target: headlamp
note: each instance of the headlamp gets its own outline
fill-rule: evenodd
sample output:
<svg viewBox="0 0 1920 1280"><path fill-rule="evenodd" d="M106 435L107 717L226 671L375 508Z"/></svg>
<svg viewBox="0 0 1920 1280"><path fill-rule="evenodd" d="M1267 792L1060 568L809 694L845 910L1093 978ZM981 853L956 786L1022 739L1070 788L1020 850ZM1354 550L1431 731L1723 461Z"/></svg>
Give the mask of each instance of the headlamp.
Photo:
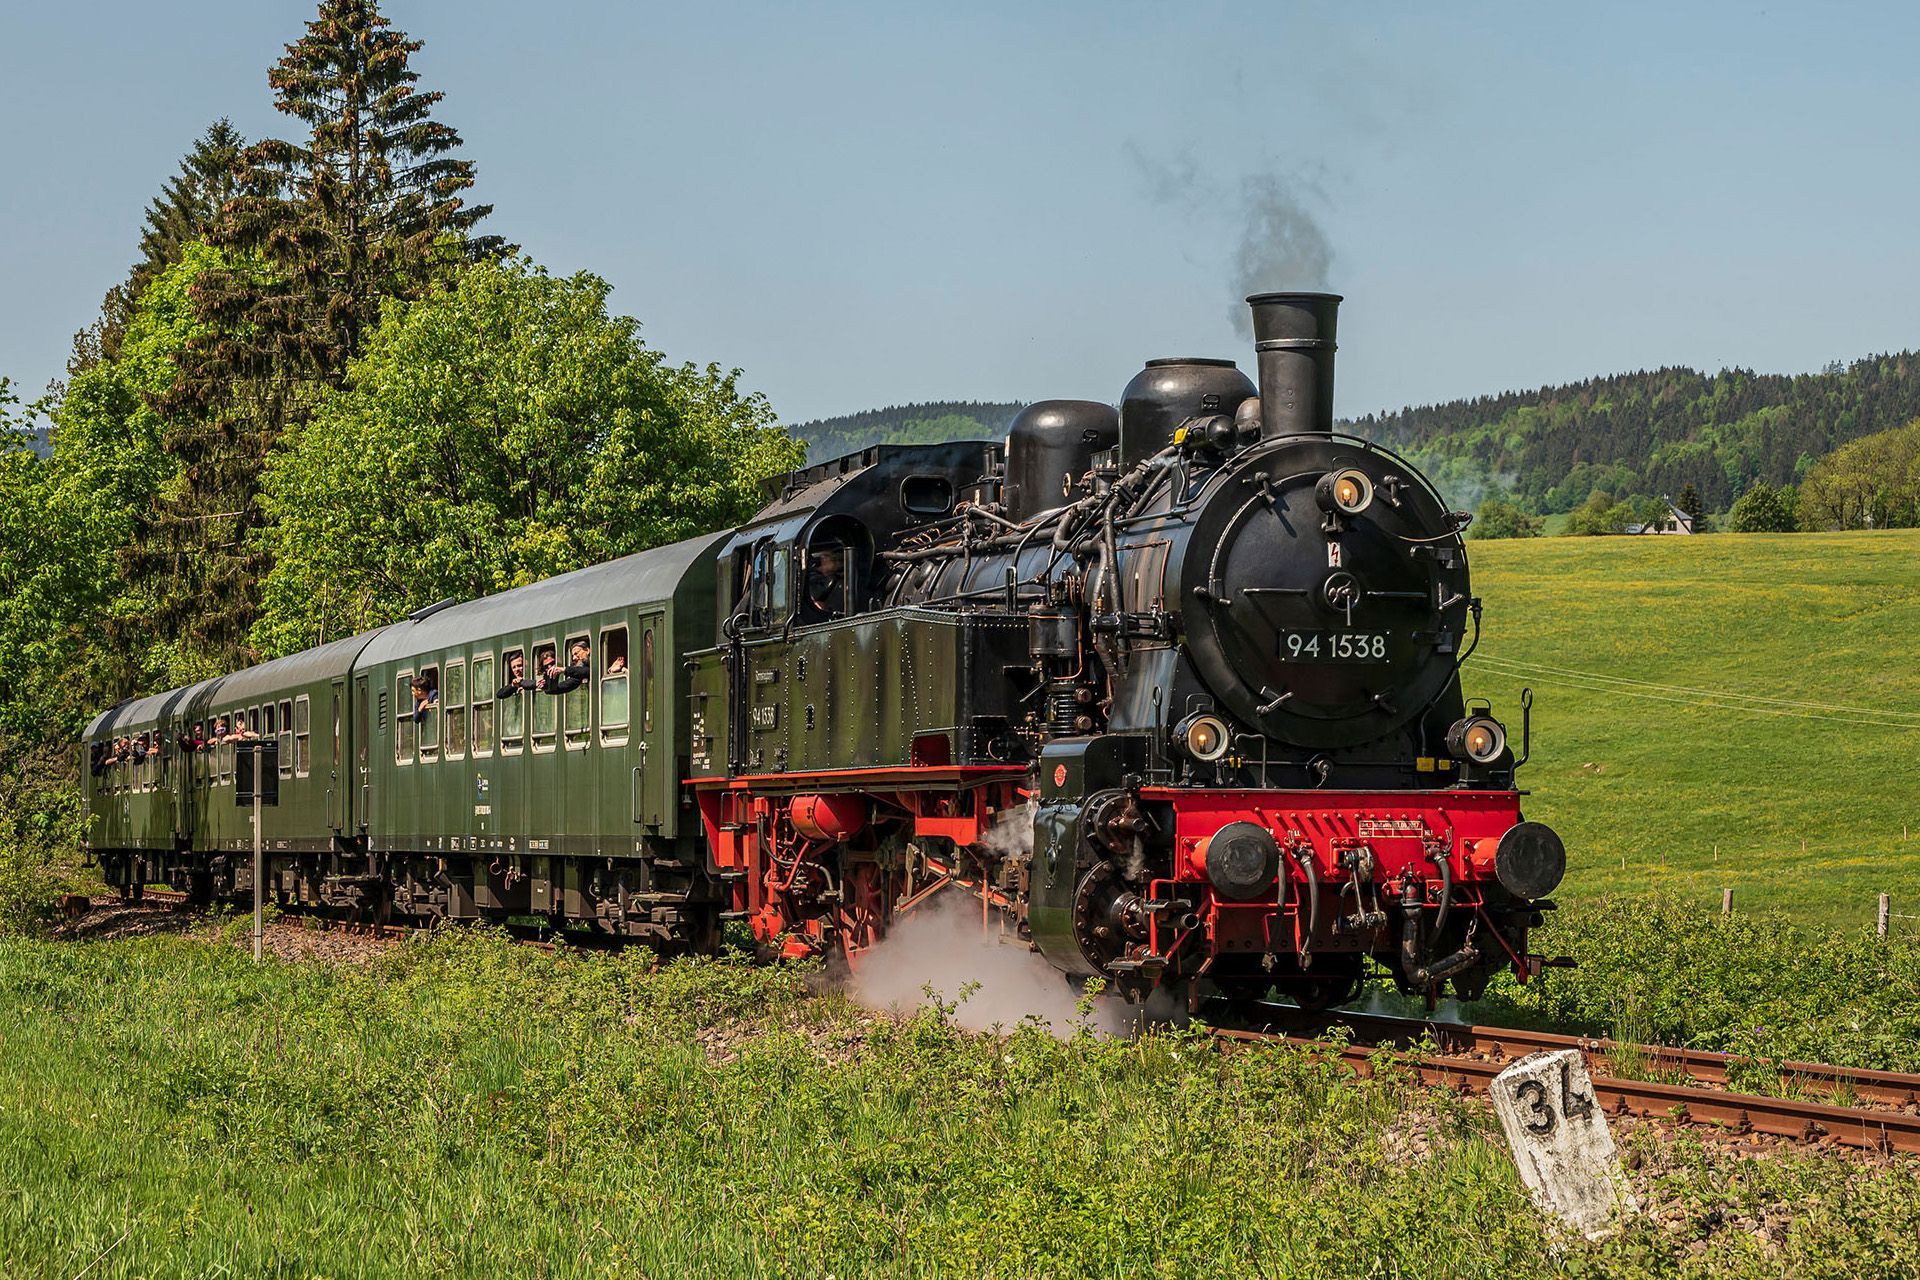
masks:
<svg viewBox="0 0 1920 1280"><path fill-rule="evenodd" d="M1316 486L1316 497L1321 509L1350 516L1363 512L1371 503L1374 493L1372 481L1364 472L1353 468L1347 468L1324 475Z"/></svg>
<svg viewBox="0 0 1920 1280"><path fill-rule="evenodd" d="M1177 740L1184 751L1195 760L1205 763L1212 763L1224 757L1230 748L1230 732L1225 722L1216 715L1200 714L1188 718L1176 728Z"/></svg>
<svg viewBox="0 0 1920 1280"><path fill-rule="evenodd" d="M1455 758L1479 764L1487 764L1499 758L1506 748L1507 739L1505 730L1497 721L1488 716L1472 716L1455 723L1448 731L1446 741L1447 753Z"/></svg>

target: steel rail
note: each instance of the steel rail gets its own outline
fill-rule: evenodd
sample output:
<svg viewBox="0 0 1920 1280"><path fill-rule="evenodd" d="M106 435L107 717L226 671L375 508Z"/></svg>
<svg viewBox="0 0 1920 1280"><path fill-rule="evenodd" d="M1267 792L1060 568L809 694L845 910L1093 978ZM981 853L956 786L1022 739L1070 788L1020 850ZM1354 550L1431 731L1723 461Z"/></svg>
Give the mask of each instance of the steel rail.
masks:
<svg viewBox="0 0 1920 1280"><path fill-rule="evenodd" d="M1425 1039L1449 1055L1485 1054L1496 1059L1514 1059L1535 1052L1573 1048L1602 1061L1612 1070L1665 1077L1685 1077L1679 1082L1727 1088L1738 1068L1749 1067L1778 1076L1782 1089L1841 1096L1889 1107L1920 1107L1920 1075L1793 1060L1781 1060L1663 1045L1645 1045L1531 1030L1347 1012L1307 1012L1282 1006L1262 1007L1261 1016L1271 1015L1271 1025L1294 1034L1317 1036L1337 1027L1349 1028L1357 1041L1406 1047Z"/></svg>
<svg viewBox="0 0 1920 1280"><path fill-rule="evenodd" d="M1673 1123L1699 1122L1719 1126L1735 1133L1756 1133L1805 1141L1827 1138L1844 1145L1874 1151L1920 1154L1920 1115L1911 1110L1840 1106L1825 1102L1736 1093L1710 1086L1669 1084L1594 1074L1591 1083L1602 1106L1609 1114ZM1486 1058L1452 1056L1266 1032L1217 1028L1212 1033L1227 1045L1273 1043L1334 1054L1360 1076L1370 1076L1383 1061L1411 1071L1424 1083L1487 1093L1494 1078L1510 1064ZM1485 1028L1507 1037L1505 1043L1523 1044L1504 1029ZM1555 1047L1582 1047L1578 1037L1556 1037L1572 1043Z"/></svg>

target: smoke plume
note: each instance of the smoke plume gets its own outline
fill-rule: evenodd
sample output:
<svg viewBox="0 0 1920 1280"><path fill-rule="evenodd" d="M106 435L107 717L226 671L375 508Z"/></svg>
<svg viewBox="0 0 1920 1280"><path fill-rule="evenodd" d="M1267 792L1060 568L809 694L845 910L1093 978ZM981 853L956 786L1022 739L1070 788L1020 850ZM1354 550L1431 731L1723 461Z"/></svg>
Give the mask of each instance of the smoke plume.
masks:
<svg viewBox="0 0 1920 1280"><path fill-rule="evenodd" d="M1252 339L1250 315L1242 300L1251 293L1284 290L1325 290L1330 287L1334 250L1330 239L1312 209L1325 200L1321 185L1305 174L1272 169L1243 176L1235 186L1204 173L1190 154L1154 155L1131 141L1125 151L1138 173L1143 193L1155 204L1177 208L1199 220L1216 222L1221 242L1235 238L1227 266L1232 295L1227 312L1242 339Z"/></svg>
<svg viewBox="0 0 1920 1280"><path fill-rule="evenodd" d="M1242 230L1234 258L1234 299L1228 311L1241 338L1252 339L1251 316L1241 299L1252 293L1281 290L1327 290L1334 251L1324 230L1302 202L1298 182L1285 180L1274 173L1248 177L1242 182Z"/></svg>

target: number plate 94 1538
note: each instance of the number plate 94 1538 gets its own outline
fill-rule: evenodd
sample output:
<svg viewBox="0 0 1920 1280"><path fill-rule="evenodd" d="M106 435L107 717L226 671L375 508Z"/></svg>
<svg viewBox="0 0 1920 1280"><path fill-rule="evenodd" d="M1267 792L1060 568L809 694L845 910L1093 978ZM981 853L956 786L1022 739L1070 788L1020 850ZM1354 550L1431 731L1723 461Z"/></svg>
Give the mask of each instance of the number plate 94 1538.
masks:
<svg viewBox="0 0 1920 1280"><path fill-rule="evenodd" d="M1307 662L1353 662L1357 663L1386 662L1389 657L1388 635L1384 633L1336 631L1288 631L1280 634L1279 655L1288 660Z"/></svg>

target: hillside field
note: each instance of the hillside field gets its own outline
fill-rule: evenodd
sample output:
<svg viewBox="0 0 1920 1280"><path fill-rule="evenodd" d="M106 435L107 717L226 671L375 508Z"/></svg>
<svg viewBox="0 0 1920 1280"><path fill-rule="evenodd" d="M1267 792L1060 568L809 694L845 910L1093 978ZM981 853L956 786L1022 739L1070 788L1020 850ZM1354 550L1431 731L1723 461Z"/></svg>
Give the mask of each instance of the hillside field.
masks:
<svg viewBox="0 0 1920 1280"><path fill-rule="evenodd" d="M1488 698L1518 738L1521 686L1535 689L1533 760L1522 772L1528 815L1553 825L1568 841L1570 870L1562 899L1646 888L1717 906L1722 888L1735 889L1737 907L1776 906L1823 925L1872 924L1877 893L1892 893L1895 912L1920 913L1920 612L1920 530L1846 534L1716 535L1693 538L1551 538L1470 544L1476 590L1486 602L1483 641L1465 669L1468 695Z"/></svg>

